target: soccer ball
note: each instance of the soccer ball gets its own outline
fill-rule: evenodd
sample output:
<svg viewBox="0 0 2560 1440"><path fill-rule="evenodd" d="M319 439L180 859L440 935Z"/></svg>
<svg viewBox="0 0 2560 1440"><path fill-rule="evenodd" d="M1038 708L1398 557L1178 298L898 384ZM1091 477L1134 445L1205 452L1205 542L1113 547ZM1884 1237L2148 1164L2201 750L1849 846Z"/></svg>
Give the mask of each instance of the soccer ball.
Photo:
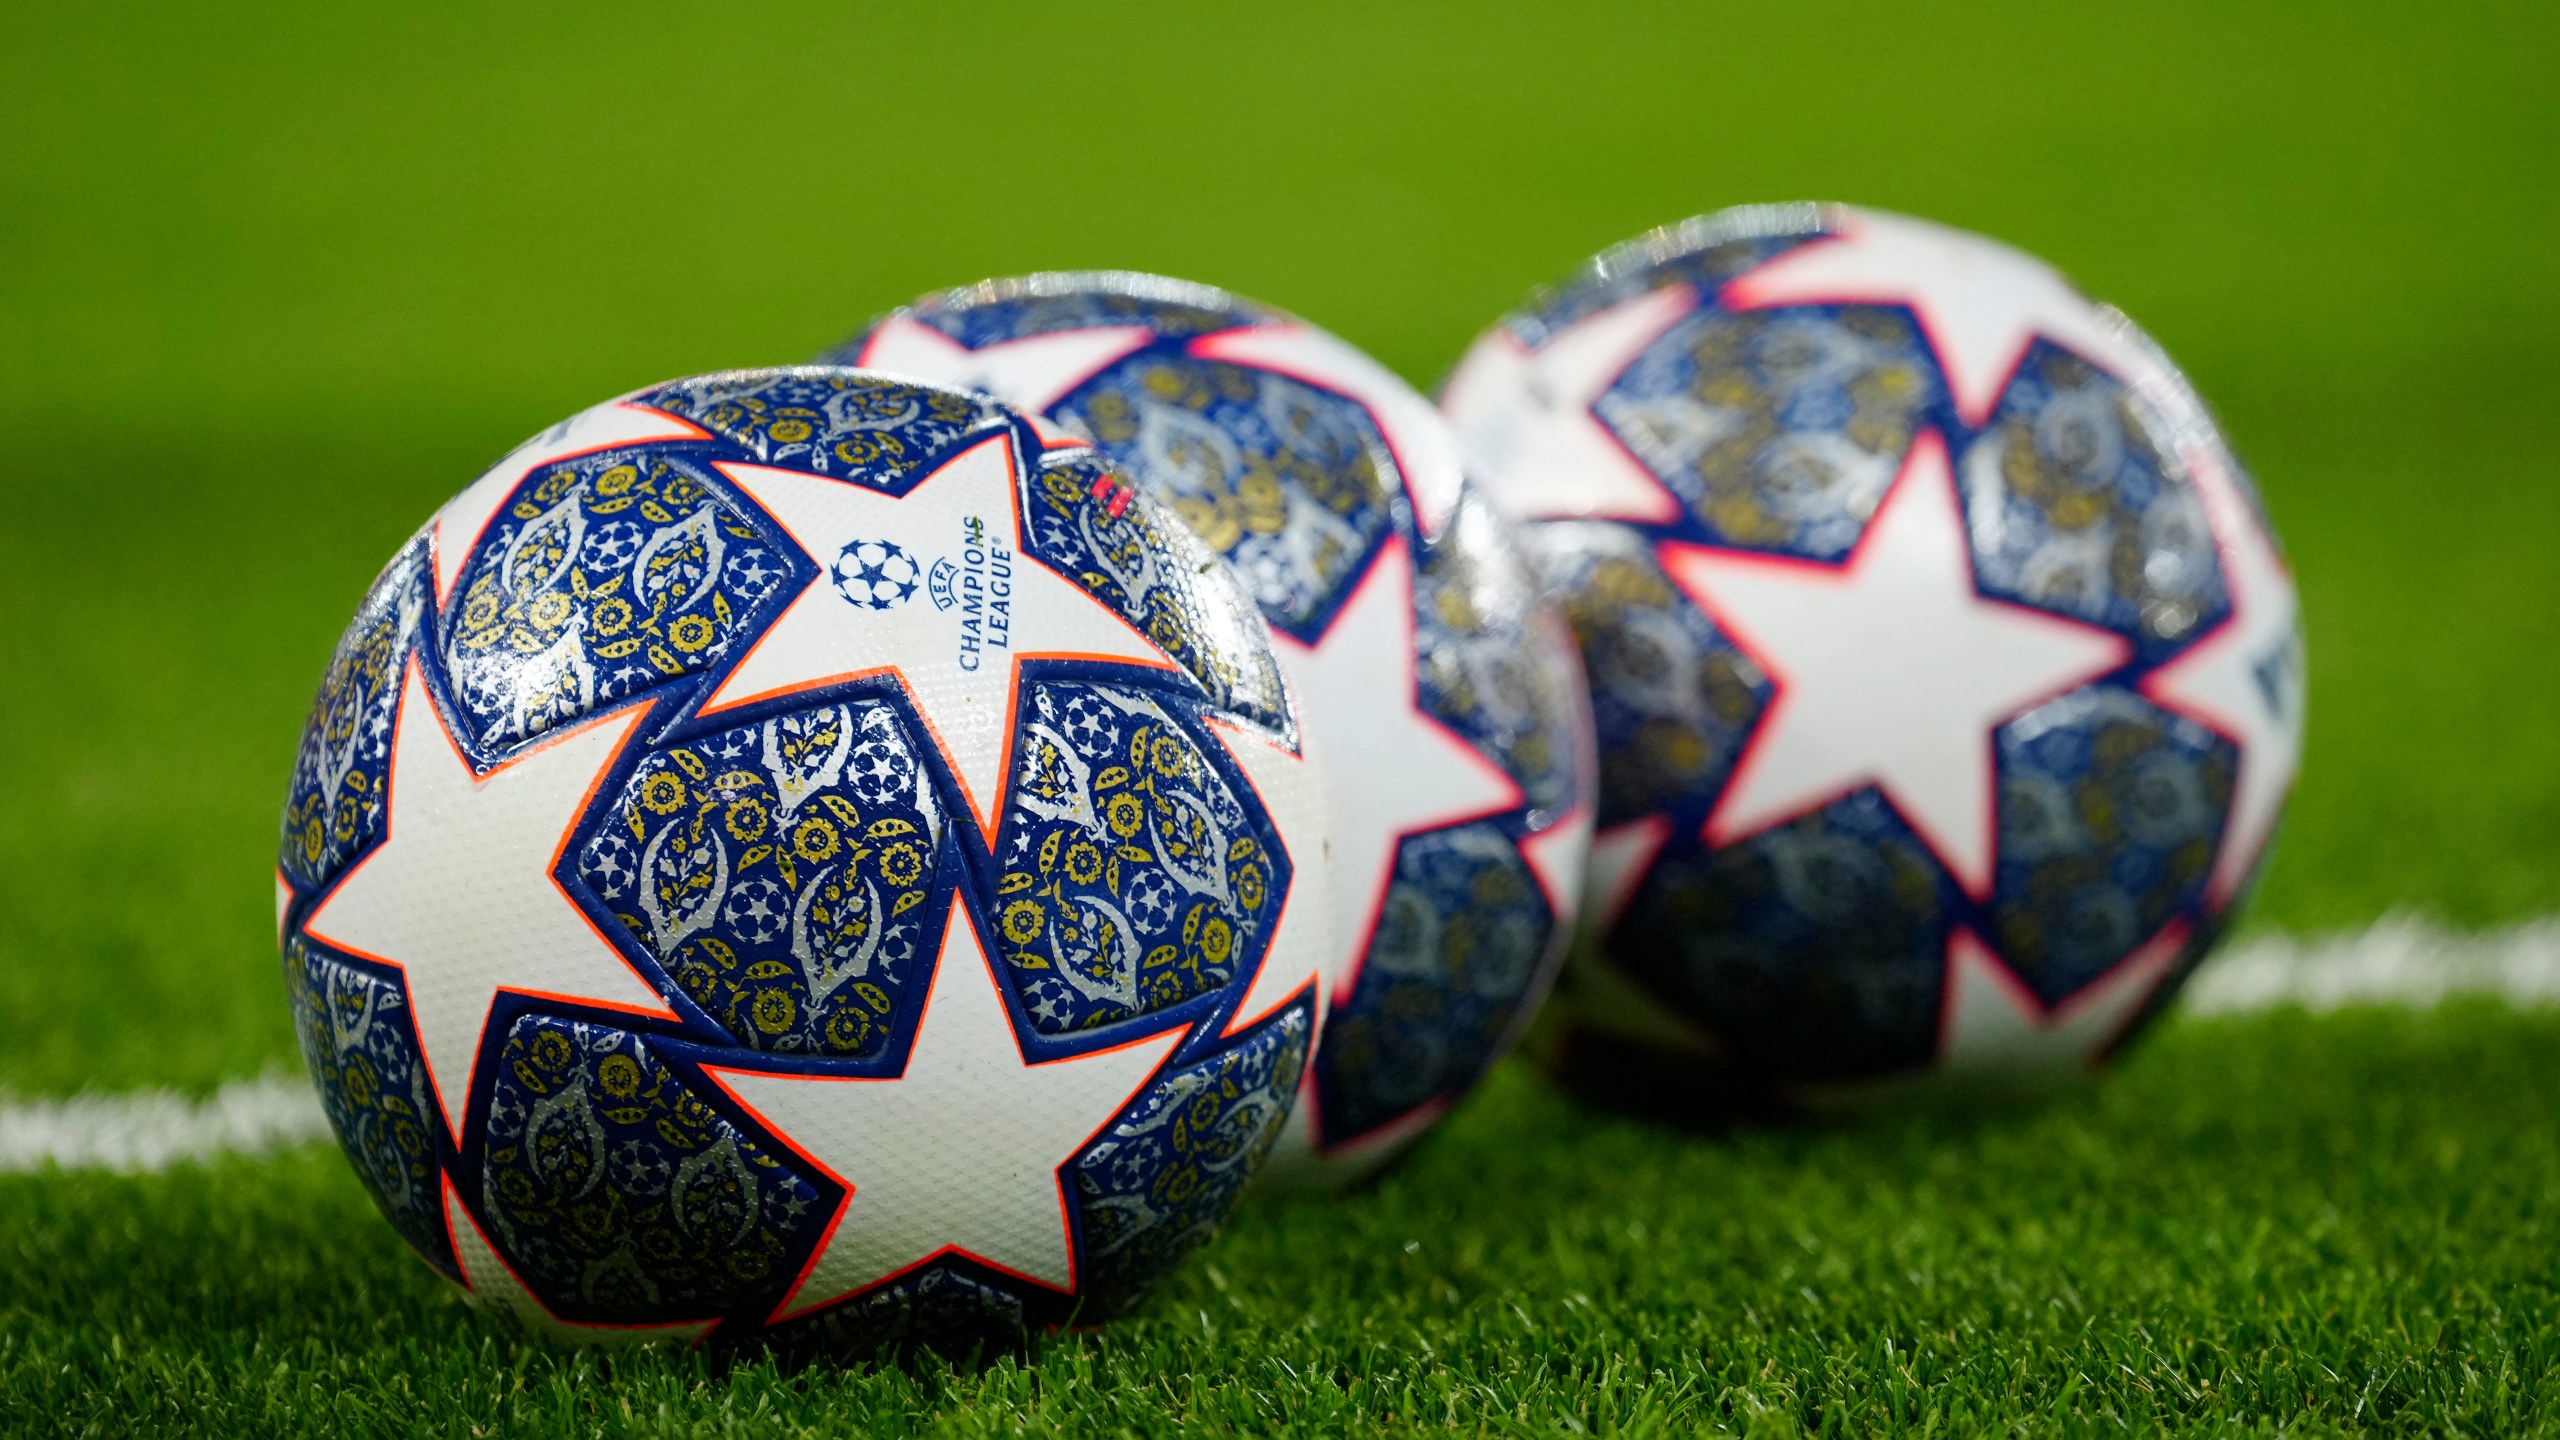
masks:
<svg viewBox="0 0 2560 1440"><path fill-rule="evenodd" d="M1423 396L1348 343L1292 317L1208 287L1129 273L1083 273L991 282L930 297L875 321L832 358L985 390L1098 447L1143 490L1164 501L1233 564L1267 621L1308 727L1309 751L1336 785L1337 951L1325 968L1326 1010L1308 1089L1266 1173L1301 1186L1340 1184L1373 1172L1412 1142L1492 1065L1542 999L1571 928L1589 827L1590 729L1569 633L1539 590L1508 528L1460 474L1453 439Z"/></svg>
<svg viewBox="0 0 2560 1440"><path fill-rule="evenodd" d="M2294 591L2254 493L2195 393L2147 336L2030 256L1966 233L1879 212L1803 205L1729 211L1631 241L1482 336L1446 383L1442 402L1496 500L1519 517L1580 638L1601 734L1601 788L1586 949L1560 996L1567 1068L1654 1089L1772 1085L1798 1099L1864 1095L1886 1081L1957 1082L2015 1094L2088 1068L2160 1008L2212 942L2255 874L2297 766L2304 684Z"/></svg>
<svg viewBox="0 0 2560 1440"><path fill-rule="evenodd" d="M526 443L446 505L378 578L330 663L294 766L277 885L280 930L299 1037L338 1137L394 1228L478 1301L560 1338L782 1336L841 1345L999 1336L1121 1309L1217 1228L1280 1131L1312 1048L1314 974L1332 949L1323 906L1294 902L1328 846L1329 805L1260 618L1205 545L1082 444L1062 441L986 398L833 367L681 379L589 410Z"/></svg>

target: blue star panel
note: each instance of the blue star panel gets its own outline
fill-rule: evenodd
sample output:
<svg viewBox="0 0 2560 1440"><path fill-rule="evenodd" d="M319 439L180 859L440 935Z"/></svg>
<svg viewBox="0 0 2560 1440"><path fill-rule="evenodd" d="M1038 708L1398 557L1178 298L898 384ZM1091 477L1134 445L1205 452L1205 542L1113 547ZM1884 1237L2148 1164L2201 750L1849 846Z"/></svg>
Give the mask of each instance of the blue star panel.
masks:
<svg viewBox="0 0 2560 1440"><path fill-rule="evenodd" d="M1046 454L1027 508L1030 551L1112 606L1182 666L1216 707L1273 730L1288 728L1278 663L1266 645L1224 631L1226 579L1212 566L1171 560L1198 545L1179 520L1158 505L1133 506L1117 500L1118 472L1084 449Z"/></svg>
<svg viewBox="0 0 2560 1440"><path fill-rule="evenodd" d="M1353 988L1329 1018L1320 1063L1338 1083L1322 1094L1337 1133L1360 1135L1413 1113L1484 1072L1522 1019L1521 1007L1546 959L1554 917L1538 884L1499 825L1450 827L1413 837L1400 846L1373 946Z"/></svg>
<svg viewBox="0 0 2560 1440"><path fill-rule="evenodd" d="M1237 569L1267 618L1302 640L1317 635L1354 578L1392 531L1392 457L1363 407L1301 381L1255 368L1173 353L1142 353L1112 367L1053 408L1054 415L1092 437L1118 464L1139 476Z"/></svg>
<svg viewBox="0 0 2560 1440"><path fill-rule="evenodd" d="M451 1278L459 1275L445 1230L440 1184L438 1112L399 984L364 969L329 958L295 936L285 946L285 976L301 1050L329 1119L360 1179L395 1229L431 1265Z"/></svg>
<svg viewBox="0 0 2560 1440"><path fill-rule="evenodd" d="M442 632L444 672L471 743L484 754L498 754L613 703L718 667L753 629L759 605L792 572L699 459L655 451L617 451L562 462L528 481L494 521L460 580Z"/></svg>
<svg viewBox="0 0 2560 1440"><path fill-rule="evenodd" d="M380 573L339 642L312 705L296 758L282 823L281 870L304 893L336 879L353 857L369 847L380 835L391 730L408 658L430 593L424 542L412 542Z"/></svg>
<svg viewBox="0 0 2560 1440"><path fill-rule="evenodd" d="M1094 328L1143 326L1168 339L1188 339L1251 324L1273 323L1283 318L1277 311L1211 288L1158 277L1120 272L1061 272L961 288L915 308L912 317L971 349L1028 336Z"/></svg>
<svg viewBox="0 0 2560 1440"><path fill-rule="evenodd" d="M1126 1306L1160 1275L1213 1234L1280 1133L1303 1072L1313 1025L1308 1009L1295 1007L1282 1011L1230 1048L1198 1063L1168 1071L1079 1158L1074 1172L1083 1204L1085 1248L1098 1315Z"/></svg>
<svg viewBox="0 0 2560 1440"><path fill-rule="evenodd" d="M1505 318L1503 325L1531 345L1538 344L1596 312L1646 292L1683 283L1710 297L1739 275L1824 233L1817 206L1772 206L1689 221L1609 250L1564 284L1538 291L1524 311Z"/></svg>
<svg viewBox="0 0 2560 1440"><path fill-rule="evenodd" d="M579 854L578 875L681 990L736 1043L766 1052L857 1057L881 1054L905 996L932 964L931 945L950 886L936 864L946 828L913 738L891 704L867 701L784 712L752 726L715 732L648 754L632 769Z"/></svg>
<svg viewBox="0 0 2560 1440"><path fill-rule="evenodd" d="M1053 1035L1083 1031L1163 1010L1228 987L1257 968L1291 875L1285 861L1255 834L1251 816L1201 741L1146 692L1075 682L1047 682L1030 688L1017 733L1016 770L997 850L1003 868L997 888L999 952L1040 1031Z"/></svg>
<svg viewBox="0 0 2560 1440"><path fill-rule="evenodd" d="M2047 342L2035 343L1991 421L1962 458L1977 572L1983 592L2042 606L2127 635L2145 661L2165 660L2227 617L2230 607L2210 530L2199 497L2166 460L2158 422L2121 382Z"/></svg>
<svg viewBox="0 0 2560 1440"><path fill-rule="evenodd" d="M1890 1071L1922 1064L1934 1053L1947 926L1963 912L1963 897L1927 847L1875 789L1868 788L1723 848L1681 844L1667 849L1612 939L1614 952L1635 977L1675 1002L1683 1013L1728 1019L1713 1032L1751 1069L1797 1068L1817 1075Z"/></svg>
<svg viewBox="0 0 2560 1440"><path fill-rule="evenodd" d="M2230 799L2237 757L2229 741L2193 721L2170 714L2114 685L2077 690L2029 711L1999 731L2001 873L1988 932L2014 971L2050 1006L2075 993L2163 926L2198 909Z"/></svg>
<svg viewBox="0 0 2560 1440"><path fill-rule="evenodd" d="M692 1318L771 1296L791 1277L797 1257L817 1241L828 1211L816 1188L715 1110L638 1035L536 1014L516 1020L503 1042L482 1153L482 1190L490 1233L522 1278L564 1318L607 1323Z"/></svg>
<svg viewBox="0 0 2560 1440"><path fill-rule="evenodd" d="M1604 523L1560 522L1528 527L1529 544L1555 586L1584 657L1600 754L1597 822L1603 829L1662 810L1705 812L1722 789L1775 689L1753 660L1717 628L1664 574L1644 536L1630 527Z"/></svg>
<svg viewBox="0 0 2560 1440"><path fill-rule="evenodd" d="M1848 553L1886 491L1930 406L1943 400L1923 339L1901 311L1870 307L1831 307L1734 314L1710 306L1686 317L1640 355L1592 407L1620 441L1683 502L1705 537L1729 546L1837 561Z"/></svg>
<svg viewBox="0 0 2560 1440"><path fill-rule="evenodd" d="M691 421L728 441L751 462L844 478L893 492L920 477L933 463L1005 424L1002 409L954 392L819 369L738 371L677 381L638 396L642 404Z"/></svg>

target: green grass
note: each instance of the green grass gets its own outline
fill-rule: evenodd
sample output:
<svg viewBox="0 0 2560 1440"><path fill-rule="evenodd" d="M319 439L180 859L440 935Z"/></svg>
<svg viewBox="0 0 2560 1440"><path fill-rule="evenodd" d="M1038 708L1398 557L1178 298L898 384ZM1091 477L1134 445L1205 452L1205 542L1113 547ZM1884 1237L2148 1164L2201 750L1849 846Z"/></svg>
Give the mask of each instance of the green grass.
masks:
<svg viewBox="0 0 2560 1440"><path fill-rule="evenodd" d="M374 568L438 501L521 436L593 400L670 374L800 357L918 290L1040 266L1131 265L1227 284L1318 318L1425 382L1524 289L1644 226L1734 202L1850 198L1975 226L2041 251L2144 321L2190 368L2257 469L2300 575L2312 650L2310 754L2286 836L2250 923L2330 929L2403 907L2479 925L2560 909L2560 463L2547 432L2560 356L2560 88L2548 83L2560 9L2531 3L1939 8L1844 0L1752 0L1710 7L1282 6L871 6L26 7L0 44L0 1042L0 1090L212 1084L293 1059L267 913L274 816L303 708L336 632ZM2468 1012L2177 1025L2112 1087L2038 1118L1693 1139L1599 1122L1512 1074L1378 1195L1250 1217L1133 1322L979 1374L738 1370L560 1360L497 1342L437 1295L328 1154L142 1179L0 1179L0 1425L260 1432L569 1419L674 1430L774 1413L844 1427L1161 1429L1171 1417L1437 1423L1820 1427L2378 1426L2491 1433L2560 1425L2553 1394L2554 1021Z"/></svg>
<svg viewBox="0 0 2560 1440"><path fill-rule="evenodd" d="M2473 1005L2425 1015L2377 1012L2174 1023L2108 1086L2030 1116L1965 1121L1922 1114L1832 1131L1755 1131L1702 1140L1594 1118L1513 1070L1383 1189L1339 1203L1255 1208L1132 1318L1101 1332L1054 1336L988 1364L782 1368L757 1355L728 1366L696 1354L585 1356L521 1347L476 1321L389 1234L334 1154L140 1179L37 1177L0 1181L0 1409L29 1434L634 1434L1364 1434L1399 1426L1507 1434L2116 1432L2160 1428L2516 1434L2560 1424L2560 1018Z"/></svg>

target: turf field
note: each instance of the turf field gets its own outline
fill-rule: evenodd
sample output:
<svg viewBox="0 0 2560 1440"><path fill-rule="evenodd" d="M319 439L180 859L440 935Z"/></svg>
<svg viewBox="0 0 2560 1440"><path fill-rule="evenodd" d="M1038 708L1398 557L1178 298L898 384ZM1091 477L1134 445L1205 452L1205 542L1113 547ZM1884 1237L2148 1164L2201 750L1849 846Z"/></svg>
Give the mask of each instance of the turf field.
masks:
<svg viewBox="0 0 2560 1440"><path fill-rule="evenodd" d="M920 289L1034 267L1129 265L1223 283L1322 320L1426 383L1525 288L1643 226L1737 201L1821 195L1928 214L2036 248L2146 322L2213 397L2265 488L2305 594L2313 673L2308 768L2251 926L2323 933L2404 909L2477 928L2560 909L2560 464L2549 440L2560 361L2559 12L2546 4L1926 8L1756 1L1611 10L1293 5L1246 16L1185 7L437 7L56 7L11 14L0 86L0 1086L21 1097L218 1082L293 1063L268 909L275 810L310 687L367 577L435 503L523 435L602 396L685 371L798 358ZM2560 1424L2560 1018L2474 1002L2436 1011L2173 1019L2107 1087L2036 1115L1688 1137L1597 1118L1510 1071L1380 1190L1336 1205L1256 1208L1133 1321L970 1371L716 1369L700 1359L564 1359L498 1339L440 1293L326 1150L131 1177L0 1176L0 1425L33 1433L702 1430L1364 1431L1388 1423L1495 1431L2284 1428L2516 1433Z"/></svg>

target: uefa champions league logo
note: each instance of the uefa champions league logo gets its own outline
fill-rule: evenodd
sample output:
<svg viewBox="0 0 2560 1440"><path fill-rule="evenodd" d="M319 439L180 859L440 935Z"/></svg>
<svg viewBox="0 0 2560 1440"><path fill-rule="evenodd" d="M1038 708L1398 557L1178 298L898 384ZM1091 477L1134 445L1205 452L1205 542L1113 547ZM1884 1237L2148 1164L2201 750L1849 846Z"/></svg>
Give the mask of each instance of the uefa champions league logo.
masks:
<svg viewBox="0 0 2560 1440"><path fill-rule="evenodd" d="M881 612L898 609L923 589L938 612L958 612L958 663L965 669L977 669L986 650L1009 650L1014 552L993 536L982 519L971 515L963 521L959 563L947 556L935 557L927 567L907 547L885 539L858 539L842 547L828 572L832 585L848 602L862 609Z"/></svg>

